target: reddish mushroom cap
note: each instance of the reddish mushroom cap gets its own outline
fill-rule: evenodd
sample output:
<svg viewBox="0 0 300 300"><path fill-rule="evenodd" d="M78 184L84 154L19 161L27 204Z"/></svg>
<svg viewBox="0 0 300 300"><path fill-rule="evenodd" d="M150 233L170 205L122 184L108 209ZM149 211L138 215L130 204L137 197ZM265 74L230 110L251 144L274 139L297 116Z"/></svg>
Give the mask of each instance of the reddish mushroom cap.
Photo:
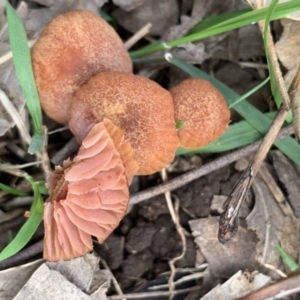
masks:
<svg viewBox="0 0 300 300"><path fill-rule="evenodd" d="M118 35L108 23L98 16L88 11L75 10L60 15L53 19L47 26L34 46L32 52L32 60L34 73L42 107L48 116L60 123L67 123L69 119L70 99L79 86L86 82L92 76L103 71L113 71L132 72L132 63L128 53Z"/></svg>
<svg viewBox="0 0 300 300"><path fill-rule="evenodd" d="M190 78L173 87L170 91L174 101L175 119L177 121L183 121L184 125L178 132L181 146L185 148L192 149L204 146L214 141L227 129L230 119L230 111L221 93L212 85L206 80L194 78Z"/></svg>
<svg viewBox="0 0 300 300"><path fill-rule="evenodd" d="M63 167L58 167L50 176L49 181L50 198L45 202L44 221L45 229L44 252L44 258L49 261L68 260L83 255L92 250L92 241L91 236L95 236L99 242L103 242L117 226L126 212L129 196L128 185L139 167L132 157L133 152L129 142L124 139L124 133L109 120L105 120L95 125L84 140L78 154L72 163L70 160L64 162Z"/></svg>
<svg viewBox="0 0 300 300"><path fill-rule="evenodd" d="M113 72L103 72L93 77L76 92L72 101L71 114L71 118L69 124L71 130L79 141L83 139L95 123L99 122L105 118L109 118L116 125L124 130L126 139L130 142L134 152L134 157L140 167L138 174L143 175L149 174L159 171L173 160L179 143L175 126L173 101L170 93L148 78L127 73Z"/></svg>

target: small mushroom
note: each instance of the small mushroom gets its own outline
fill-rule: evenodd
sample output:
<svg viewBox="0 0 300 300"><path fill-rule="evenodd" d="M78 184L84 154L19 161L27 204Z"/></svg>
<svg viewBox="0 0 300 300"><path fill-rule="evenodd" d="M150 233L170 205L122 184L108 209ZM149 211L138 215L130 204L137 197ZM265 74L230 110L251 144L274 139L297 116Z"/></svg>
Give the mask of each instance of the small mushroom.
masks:
<svg viewBox="0 0 300 300"><path fill-rule="evenodd" d="M174 118L174 108L172 98L169 92L150 79L128 73L114 72L102 72L92 78L85 84L80 87L74 95L71 108L71 118L69 124L71 130L79 142L83 140L93 125L103 120L103 118L108 118L125 132L125 138L129 140L134 152L133 156L139 165L138 175L144 175L149 174L159 171L174 159L175 152L179 145Z"/></svg>
<svg viewBox="0 0 300 300"><path fill-rule="evenodd" d="M49 261L67 260L84 255L92 250L93 246L91 236L95 236L99 242L103 242L117 226L126 212L129 198L129 185L138 168L137 162L132 158L133 152L129 142L124 139L124 132L109 120L105 119L94 126L83 141L78 154L73 161L66 160L62 167L56 167L55 171L51 174L48 181L50 196L45 203L44 220L45 233L44 246L44 258Z"/></svg>
<svg viewBox="0 0 300 300"><path fill-rule="evenodd" d="M98 16L88 11L75 10L60 15L53 19L44 30L32 50L32 59L33 69L42 106L46 114L51 118L60 123L67 123L70 117L69 113L70 109L70 99L79 86L88 81L90 77L100 72L107 71L113 71L132 72L132 63L128 53L118 35L108 23Z"/></svg>
<svg viewBox="0 0 300 300"><path fill-rule="evenodd" d="M170 91L174 102L175 120L185 122L182 128L178 130L178 134L181 146L185 148L192 149L204 146L214 141L227 129L230 119L230 111L221 93L212 85L206 80L194 78L190 78L183 81L179 84L173 87Z"/></svg>

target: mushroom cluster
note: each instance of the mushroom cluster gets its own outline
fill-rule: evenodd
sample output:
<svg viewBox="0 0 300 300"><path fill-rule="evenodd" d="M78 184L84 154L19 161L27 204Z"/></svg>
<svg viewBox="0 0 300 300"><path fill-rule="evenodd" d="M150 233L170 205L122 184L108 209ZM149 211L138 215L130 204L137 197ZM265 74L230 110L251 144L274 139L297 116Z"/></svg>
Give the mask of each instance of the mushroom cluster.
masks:
<svg viewBox="0 0 300 300"><path fill-rule="evenodd" d="M230 117L229 110L221 94L209 82L199 79L188 79L168 91L150 79L132 74L132 62L121 40L113 29L101 18L89 12L76 10L60 15L51 21L42 33L32 51L32 64L42 107L47 115L59 123L68 124L75 137L81 144L80 150L73 161L67 160L51 174L48 182L50 195L45 204L45 231L44 254L45 259L54 261L62 259L66 260L83 255L92 249L92 235L101 242L113 231L125 214L129 198L128 188L133 175L146 175L159 171L173 161L176 149L181 145L186 148L195 148L206 145L219 137L227 128ZM175 125L177 121L184 121L184 127L177 131Z"/></svg>

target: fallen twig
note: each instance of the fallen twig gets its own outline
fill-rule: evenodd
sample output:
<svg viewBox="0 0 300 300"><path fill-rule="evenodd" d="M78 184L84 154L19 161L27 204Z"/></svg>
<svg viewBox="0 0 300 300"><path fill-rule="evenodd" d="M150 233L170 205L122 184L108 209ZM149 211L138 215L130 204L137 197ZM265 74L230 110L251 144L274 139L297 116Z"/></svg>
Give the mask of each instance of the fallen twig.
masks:
<svg viewBox="0 0 300 300"><path fill-rule="evenodd" d="M158 292L154 292L136 293L125 294L123 295L127 298L135 299L138 298L138 299L143 298L148 298L152 299L156 297L168 296L169 295L169 291L162 291ZM197 287L193 287L179 290L174 291L174 295L180 295L178 294L188 293L192 291L196 291L202 289L201 285ZM118 300L122 299L122 296L118 295L113 295L115 296L109 296L108 299L111 300Z"/></svg>
<svg viewBox="0 0 300 300"><path fill-rule="evenodd" d="M0 262L0 270L8 269L9 268L15 266L19 264L23 264L26 260L30 259L43 251L43 240L41 240L21 251L15 255Z"/></svg>
<svg viewBox="0 0 300 300"><path fill-rule="evenodd" d="M240 300L256 300L273 299L274 296L276 296L276 300L298 292L300 291L300 273L298 272L285 279L279 281L273 284L266 287L264 287L250 294L239 299Z"/></svg>
<svg viewBox="0 0 300 300"><path fill-rule="evenodd" d="M128 50L141 39L146 35L148 34L152 26L152 24L150 23L148 23L139 30L128 40L124 43L125 48Z"/></svg>

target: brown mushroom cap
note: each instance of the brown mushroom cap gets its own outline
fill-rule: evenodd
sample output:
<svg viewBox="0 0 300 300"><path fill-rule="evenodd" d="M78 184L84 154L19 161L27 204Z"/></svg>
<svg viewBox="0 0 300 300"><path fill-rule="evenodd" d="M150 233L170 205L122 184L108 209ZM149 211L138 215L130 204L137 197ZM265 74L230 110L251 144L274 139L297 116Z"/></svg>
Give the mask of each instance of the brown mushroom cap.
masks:
<svg viewBox="0 0 300 300"><path fill-rule="evenodd" d="M60 15L53 19L44 30L32 50L32 60L34 73L42 107L48 116L60 123L67 123L69 119L70 99L79 86L86 82L92 76L103 71L111 71L132 72L132 63L128 53L118 35L108 23L98 16L88 11L75 10Z"/></svg>
<svg viewBox="0 0 300 300"><path fill-rule="evenodd" d="M185 148L191 149L204 146L214 141L227 129L230 119L230 111L221 93L212 85L206 80L194 78L190 78L173 87L170 91L174 102L175 120L185 122L183 127L178 132L181 146Z"/></svg>
<svg viewBox="0 0 300 300"><path fill-rule="evenodd" d="M172 162L179 144L175 126L173 101L169 92L150 79L128 73L112 72L103 72L93 77L75 93L72 100L71 113L71 118L69 124L71 130L74 134L78 141L82 141L94 124L100 122L105 118L109 119L117 126L124 130L125 134L125 138L129 140L134 152L133 156L140 168L138 174L150 174L160 170L168 164Z"/></svg>

